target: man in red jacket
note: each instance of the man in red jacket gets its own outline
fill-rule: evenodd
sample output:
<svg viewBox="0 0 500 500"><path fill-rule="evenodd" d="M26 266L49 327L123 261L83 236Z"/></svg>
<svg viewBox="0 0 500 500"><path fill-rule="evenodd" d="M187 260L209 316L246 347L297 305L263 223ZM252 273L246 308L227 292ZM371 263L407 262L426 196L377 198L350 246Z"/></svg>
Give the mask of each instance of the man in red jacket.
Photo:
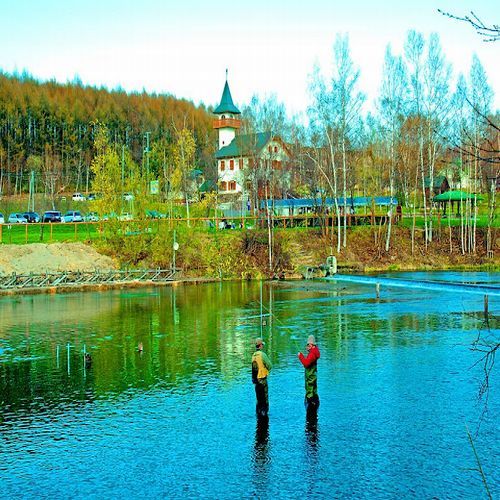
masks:
<svg viewBox="0 0 500 500"><path fill-rule="evenodd" d="M306 348L308 353L306 358L300 351L298 354L299 359L305 368L305 387L306 391L305 398L305 405L307 410L316 410L319 406L319 399L317 389L317 361L320 357L320 351L316 345L314 336L310 335L308 338Z"/></svg>

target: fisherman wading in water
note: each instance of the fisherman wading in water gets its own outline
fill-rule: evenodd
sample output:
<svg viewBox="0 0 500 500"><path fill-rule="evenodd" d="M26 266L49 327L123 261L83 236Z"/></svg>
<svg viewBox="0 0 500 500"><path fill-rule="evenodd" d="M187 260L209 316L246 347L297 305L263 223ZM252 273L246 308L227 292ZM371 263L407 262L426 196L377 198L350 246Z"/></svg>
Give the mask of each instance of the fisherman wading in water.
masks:
<svg viewBox="0 0 500 500"><path fill-rule="evenodd" d="M305 387L306 391L305 398L306 411L315 411L319 406L319 398L317 388L317 361L320 357L320 351L316 345L314 336L310 335L308 338L306 348L308 353L306 358L300 351L298 354L299 359L305 368Z"/></svg>
<svg viewBox="0 0 500 500"><path fill-rule="evenodd" d="M264 342L261 338L257 338L255 341L256 350L252 357L252 382L254 383L257 401L256 408L257 417L267 417L269 409L267 377L272 367L272 365L267 355L263 351Z"/></svg>

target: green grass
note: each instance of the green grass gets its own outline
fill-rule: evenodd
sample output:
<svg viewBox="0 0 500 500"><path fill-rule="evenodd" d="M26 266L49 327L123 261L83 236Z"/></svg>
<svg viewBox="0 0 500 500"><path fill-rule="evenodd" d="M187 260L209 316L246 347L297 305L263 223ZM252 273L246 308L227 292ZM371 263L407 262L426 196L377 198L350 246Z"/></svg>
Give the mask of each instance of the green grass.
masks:
<svg viewBox="0 0 500 500"><path fill-rule="evenodd" d="M133 234L139 232L146 232L150 234L159 234L166 229L180 229L187 226L187 220L171 219L160 219L162 220L132 221L103 221L95 223L23 224L5 224L1 226L0 243L7 244L45 243L59 242L90 241L110 237L114 234ZM461 225L460 217L441 218L439 222L438 217L433 217L433 227L445 229L449 224L454 227ZM207 220L191 220L190 227L209 232L219 231L214 226L210 227ZM287 224L285 230L299 232L320 230L319 226L306 226L306 222L302 221L292 228ZM398 226L410 228L413 223L412 217L406 216L399 222ZM479 215L477 221L477 228L486 227L488 223L487 215ZM239 225L242 219L234 218L227 218L227 222L235 222L235 228L230 231L241 231ZM423 228L425 219L421 216L416 216L416 227ZM247 228L259 228L256 220L245 221ZM500 227L500 219L496 218L492 227ZM283 224L278 223L275 229L283 229Z"/></svg>
<svg viewBox="0 0 500 500"><path fill-rule="evenodd" d="M3 224L1 230L0 243L9 244L44 243L78 241L87 241L101 237L98 224L92 223L72 223L50 224Z"/></svg>
<svg viewBox="0 0 500 500"><path fill-rule="evenodd" d="M453 216L451 217L441 217L440 222L437 216L432 218L433 223L433 227L438 227L440 223L441 227L448 227L449 225L453 227L459 226L466 221L462 221L460 217ZM488 219L487 215L479 215L476 220L476 224L478 228L488 226ZM413 217L407 215L398 223L404 227L412 227L413 223ZM415 222L417 227L424 227L424 216L417 216ZM500 218L496 217L493 222L492 227L500 227Z"/></svg>

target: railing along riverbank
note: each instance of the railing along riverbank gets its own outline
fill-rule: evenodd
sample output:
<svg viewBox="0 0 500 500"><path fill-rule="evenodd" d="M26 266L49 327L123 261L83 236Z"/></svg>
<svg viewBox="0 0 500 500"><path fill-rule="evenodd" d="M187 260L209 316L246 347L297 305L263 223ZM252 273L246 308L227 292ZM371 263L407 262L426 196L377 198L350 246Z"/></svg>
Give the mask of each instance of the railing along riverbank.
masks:
<svg viewBox="0 0 500 500"><path fill-rule="evenodd" d="M244 229L263 228L269 225L276 228L312 228L337 226L337 216L312 214L271 216L268 218L261 215L244 215L239 215L211 217L173 217L143 220L105 220L88 222L54 223L0 224L0 243L9 244L44 243L51 243L55 241L79 241L99 239L111 228L125 236L135 236L142 233L154 234L184 226L202 228L208 231L214 231L230 229ZM386 224L389 220L388 214L348 214L346 221L348 226ZM393 223L398 223L398 218L393 216ZM341 224L343 224L343 215L341 218Z"/></svg>
<svg viewBox="0 0 500 500"><path fill-rule="evenodd" d="M295 215L251 215L243 213L214 217L164 217L156 219L106 220L82 222L60 223L0 224L0 243L11 244L43 243L96 240L104 237L111 232L129 237L145 234L160 234L182 227L198 228L211 232L230 229L236 230L273 227L284 229L299 228L310 229L323 227L328 233L339 225L344 226L344 216L340 215L311 213ZM346 214L346 227L365 226L385 226L391 221L393 225L411 227L413 216L370 213ZM444 219L439 215L431 219L438 232L443 227L460 225L460 219ZM486 219L477 219L477 227L486 227ZM423 219L419 214L416 220L417 227L422 227ZM494 226L499 227L497 222Z"/></svg>

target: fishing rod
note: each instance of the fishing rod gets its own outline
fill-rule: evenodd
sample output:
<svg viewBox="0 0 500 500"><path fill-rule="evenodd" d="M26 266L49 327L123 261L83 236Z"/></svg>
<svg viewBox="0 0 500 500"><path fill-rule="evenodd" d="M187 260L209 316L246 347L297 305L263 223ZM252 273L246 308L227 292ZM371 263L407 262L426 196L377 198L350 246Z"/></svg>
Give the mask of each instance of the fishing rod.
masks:
<svg viewBox="0 0 500 500"><path fill-rule="evenodd" d="M267 316L274 319L279 325L293 334L290 338L295 345L298 351L302 350L299 344L299 342L295 337L294 333L291 327L289 327L282 322L272 311L263 304L262 297L262 283L261 281L260 293L261 291L260 298L260 311L261 309L260 322L261 336L262 338L263 324L263 308L268 312Z"/></svg>

